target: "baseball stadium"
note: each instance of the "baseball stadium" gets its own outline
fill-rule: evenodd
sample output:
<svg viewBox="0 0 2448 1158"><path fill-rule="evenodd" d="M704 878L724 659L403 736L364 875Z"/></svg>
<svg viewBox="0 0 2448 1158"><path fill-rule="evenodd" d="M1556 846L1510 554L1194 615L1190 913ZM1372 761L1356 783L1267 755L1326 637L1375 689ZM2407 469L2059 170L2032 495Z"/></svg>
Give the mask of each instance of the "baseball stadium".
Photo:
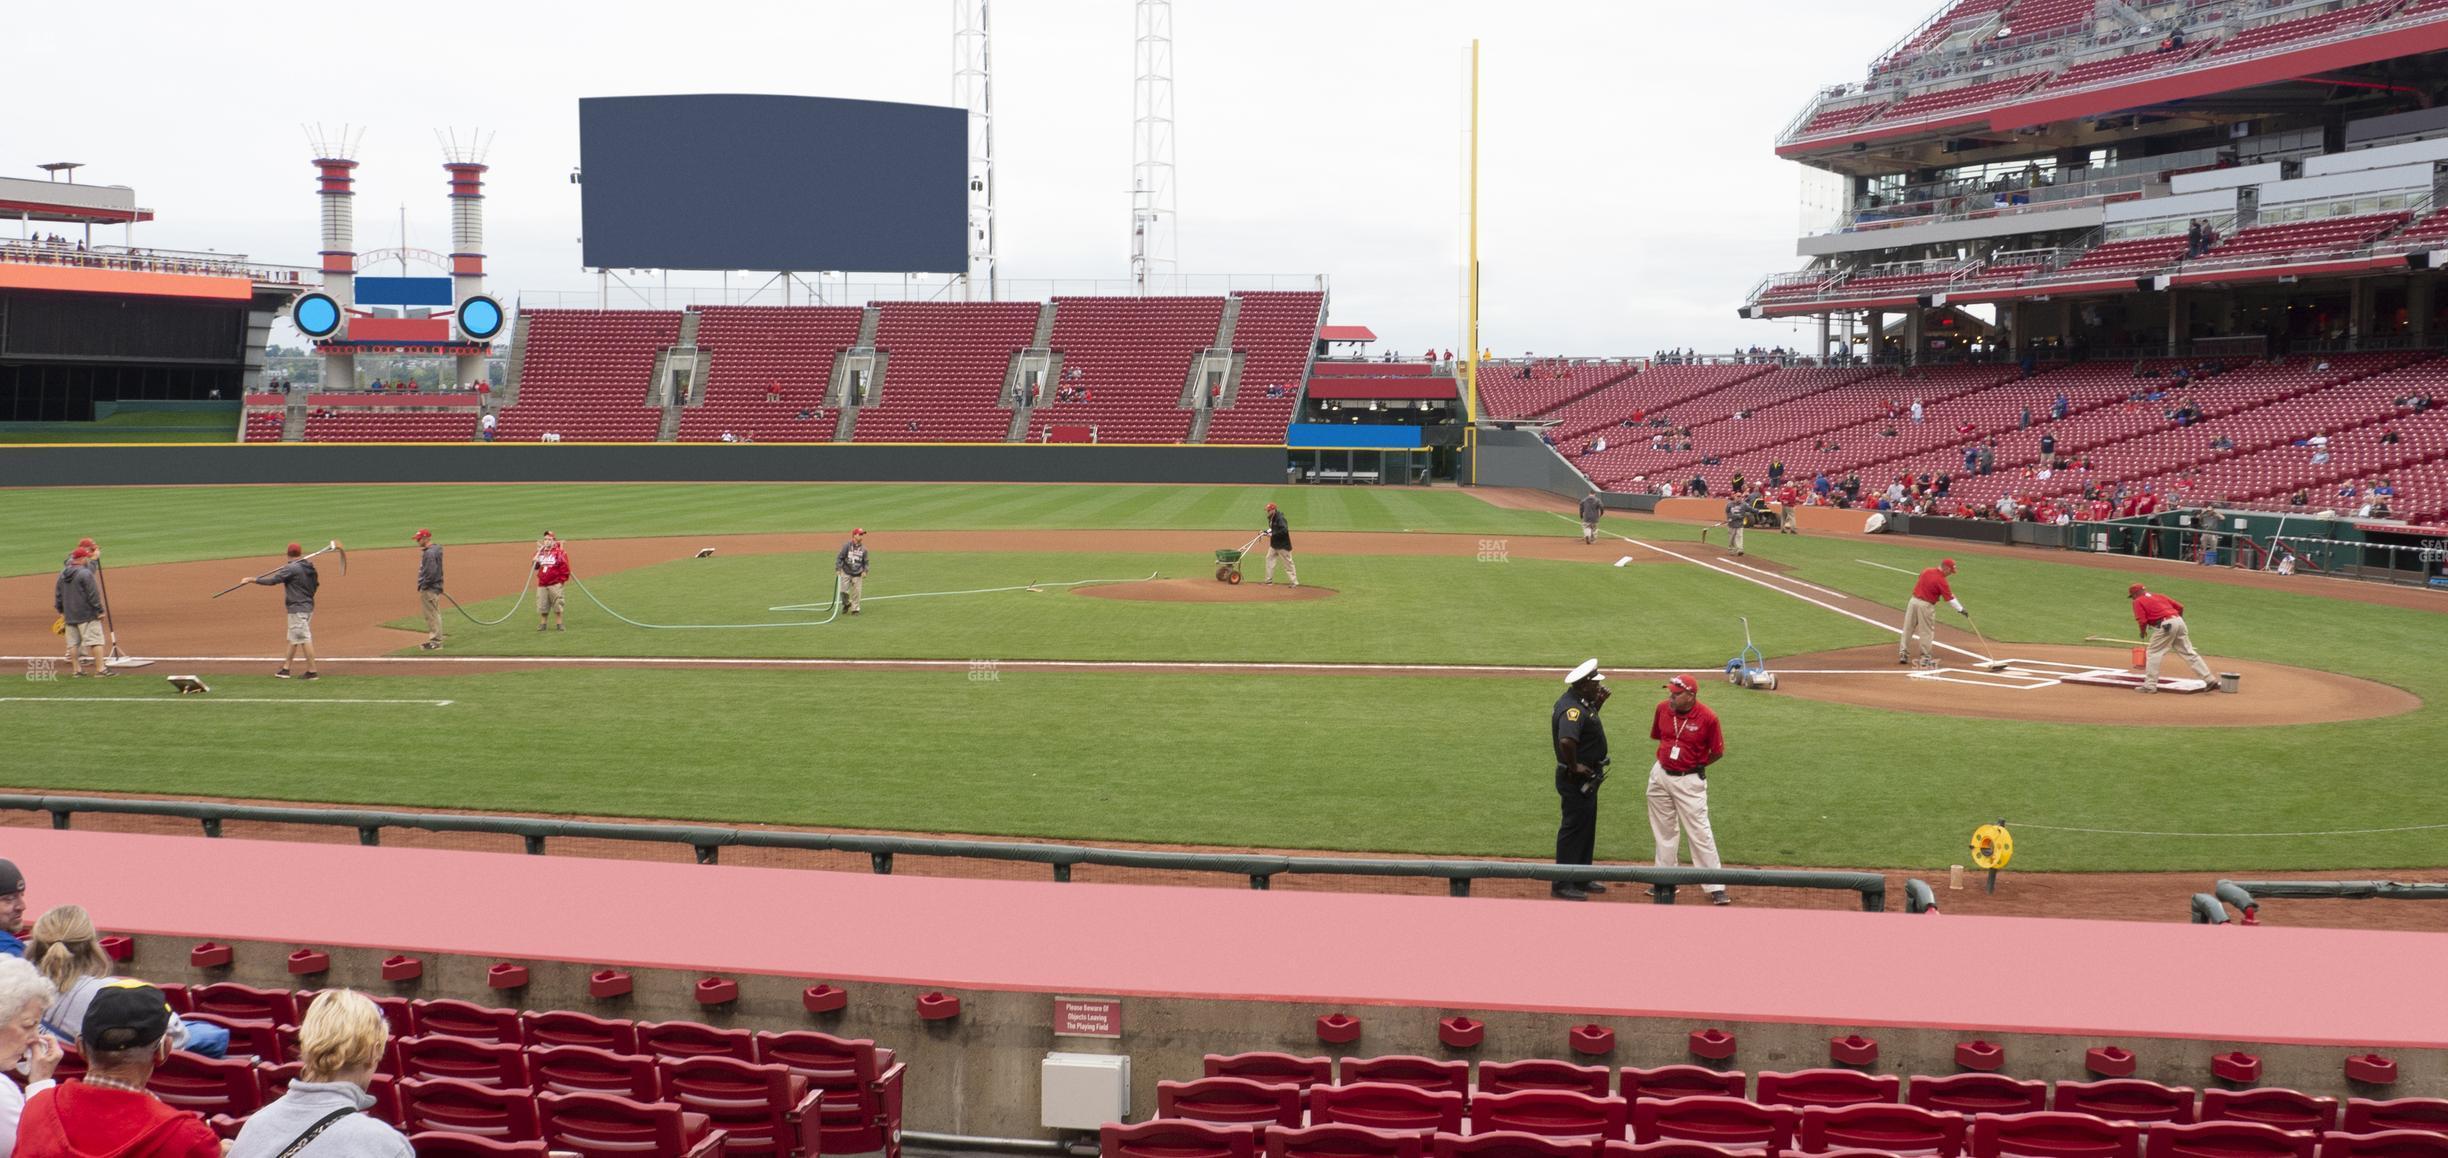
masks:
<svg viewBox="0 0 2448 1158"><path fill-rule="evenodd" d="M76 162L0 183L0 1155L1038 1155L1101 1158L2448 1158L2448 1L1950 0L1711 132L1801 183L1801 231L1696 338L1649 327L1575 354L1505 353L1481 258L1536 214L1484 195L1481 144L1568 109L1483 100L1482 55L1527 50L1463 31L1455 89L1460 157L1418 163L1459 204L1449 281L1370 285L1366 229L1304 274L1200 275L1178 245L1170 0L1100 6L1133 33L1128 276L1029 280L1006 244L1038 203L1006 194L987 0L956 0L948 104L848 83L550 98L568 124L515 142L438 132L440 177L397 214L363 127L312 126L289 171L190 174L245 191L285 255L151 244L183 229ZM508 282L486 221L577 231ZM853 36L866 16L766 19Z"/></svg>

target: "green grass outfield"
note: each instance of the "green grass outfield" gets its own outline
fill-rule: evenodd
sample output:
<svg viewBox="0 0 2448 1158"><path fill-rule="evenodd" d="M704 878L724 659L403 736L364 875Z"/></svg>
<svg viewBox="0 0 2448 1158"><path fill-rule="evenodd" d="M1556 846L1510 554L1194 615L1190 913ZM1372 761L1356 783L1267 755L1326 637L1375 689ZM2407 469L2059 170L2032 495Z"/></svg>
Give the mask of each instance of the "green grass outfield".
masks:
<svg viewBox="0 0 2448 1158"><path fill-rule="evenodd" d="M1553 841L1545 714L1559 686L1529 679L993 671L956 669L918 672L577 670L284 682L261 676L219 677L213 702L122 704L0 702L0 758L26 787L531 810L1048 837L1454 854L1544 855ZM2198 833L2314 833L2448 823L2440 755L2448 745L2448 616L2206 583L2159 571L2211 652L2336 670L2412 689L2430 704L2407 716L2345 724L2246 729L2091 727L1902 714L1710 687L1733 751L1711 788L1720 842L1731 863L1939 867L1960 861L1970 827L2000 815L2019 823L2017 867L2042 870L2405 868L2448 864L2448 830L2321 836L2139 837L2047 831L2037 825ZM1726 576L1676 563L1629 567L1304 554L1303 579L1341 590L1335 600L1269 605L1135 605L1048 591L877 603L854 624L754 633L650 633L614 625L580 599L568 635L454 627L454 652L797 654L1002 659L1029 657L1473 662L1718 667L1734 647L1732 617L1749 614L1772 656L1893 637ZM0 510L0 546L12 571L47 570L78 533L102 537L117 563L223 555L222 543L308 534L388 541L416 525L458 525L453 541L526 537L543 524L572 537L822 529L849 521L896 527L1239 527L1270 497L1303 529L1435 530L1503 537L1572 532L1564 519L1492 508L1463 493L1290 488L691 486L50 491ZM1994 639L2063 643L2130 630L2120 572L2068 566L2037 554L1965 557L1957 588ZM599 577L597 593L641 619L823 598L827 559L736 555ZM939 589L1192 568L1164 558L884 554L870 594L904 583ZM1753 551L1816 583L1898 605L1906 578L1853 560L1917 569L1945 551L1940 544L1753 535ZM1627 680L1611 712L1624 758L1601 806L1600 856L1637 861L1648 853L1635 770L1654 689ZM127 681L8 685L7 696L162 696L152 668ZM239 697L452 699L453 705L230 703ZM1696 529L1617 517L1609 525L1644 539L1690 539Z"/></svg>

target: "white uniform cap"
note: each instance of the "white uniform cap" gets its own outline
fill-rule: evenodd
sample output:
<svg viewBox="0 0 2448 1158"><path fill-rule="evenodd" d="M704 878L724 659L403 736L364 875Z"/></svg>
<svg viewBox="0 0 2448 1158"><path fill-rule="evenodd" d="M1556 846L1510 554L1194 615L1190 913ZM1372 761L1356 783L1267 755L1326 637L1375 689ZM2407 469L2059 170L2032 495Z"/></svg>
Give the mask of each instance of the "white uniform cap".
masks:
<svg viewBox="0 0 2448 1158"><path fill-rule="evenodd" d="M1566 678L1567 685L1576 684L1586 679L1592 679L1603 682L1605 677L1598 670L1598 660L1593 658L1585 661L1570 672Z"/></svg>

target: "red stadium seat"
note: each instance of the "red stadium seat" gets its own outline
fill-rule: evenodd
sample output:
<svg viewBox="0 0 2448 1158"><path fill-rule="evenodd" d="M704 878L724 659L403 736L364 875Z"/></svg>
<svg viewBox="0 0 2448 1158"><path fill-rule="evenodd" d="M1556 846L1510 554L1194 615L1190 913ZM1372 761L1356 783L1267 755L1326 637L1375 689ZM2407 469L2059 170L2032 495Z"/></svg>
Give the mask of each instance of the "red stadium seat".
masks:
<svg viewBox="0 0 2448 1158"><path fill-rule="evenodd" d="M508 1142L532 1140L543 1137L534 1093L521 1089L506 1089L450 1079L410 1079L399 1083L400 1127L408 1133L449 1132Z"/></svg>
<svg viewBox="0 0 2448 1158"><path fill-rule="evenodd" d="M546 1140L554 1150L570 1150L586 1158L629 1158L645 1154L662 1158L711 1158L722 1153L728 1135L701 1113L687 1112L669 1103L643 1103L610 1095L545 1093L536 1098Z"/></svg>
<svg viewBox="0 0 2448 1158"><path fill-rule="evenodd" d="M757 1065L730 1058L713 1056L660 1062L664 1098L686 1111L703 1114L729 1135L725 1153L783 1157L820 1152L820 1092L811 1093L807 1079L779 1065Z"/></svg>
<svg viewBox="0 0 2448 1158"><path fill-rule="evenodd" d="M1668 1140L1694 1141L1729 1148L1782 1150L1790 1148L1801 1112L1790 1107L1767 1107L1732 1097L1694 1096L1664 1099L1645 1099L1632 1105L1633 1141L1644 1143Z"/></svg>
<svg viewBox="0 0 2448 1158"><path fill-rule="evenodd" d="M219 1113L242 1118L260 1108L264 1099L254 1065L246 1060L209 1058L184 1051L174 1051L155 1069L146 1087L163 1102L177 1109L192 1111L208 1118Z"/></svg>
<svg viewBox="0 0 2448 1158"><path fill-rule="evenodd" d="M1433 1134L1426 1131L1380 1130L1345 1124L1327 1124L1298 1129L1266 1128L1263 1133L1263 1147L1266 1158L1424 1158Z"/></svg>
<svg viewBox="0 0 2448 1158"><path fill-rule="evenodd" d="M516 1045L525 1044L519 1011L481 1006L469 1002L453 1000L420 1000L412 1003L412 1013L417 1036L443 1035L467 1040Z"/></svg>
<svg viewBox="0 0 2448 1158"><path fill-rule="evenodd" d="M1600 1141L1592 1138L1554 1138L1512 1131L1486 1131L1463 1136L1447 1133L1434 1134L1432 1145L1433 1158L1598 1158Z"/></svg>
<svg viewBox="0 0 2448 1158"><path fill-rule="evenodd" d="M1556 1060L1531 1059L1512 1062L1486 1062L1479 1065L1476 1092L1481 1095L1537 1090L1573 1092L1602 1097L1611 1095L1612 1073L1604 1066L1584 1066Z"/></svg>
<svg viewBox="0 0 2448 1158"><path fill-rule="evenodd" d="M269 1021L231 1018L202 1013L181 1014L182 1021L215 1025L227 1030L230 1036L227 1055L232 1058L251 1058L276 1065L290 1058L289 1040L281 1031L281 1027Z"/></svg>
<svg viewBox="0 0 2448 1158"><path fill-rule="evenodd" d="M2058 1082L2053 1090L2051 1109L2063 1113L2080 1113L2111 1120L2147 1123L2192 1123L2196 1115L2196 1091L2187 1087L2173 1087L2143 1080L2126 1078L2086 1082Z"/></svg>
<svg viewBox="0 0 2448 1158"><path fill-rule="evenodd" d="M1602 1158L1771 1158L1774 1152L1763 1149L1735 1149L1699 1142L1676 1140L1663 1140L1649 1143L1604 1142L1601 1148Z"/></svg>
<svg viewBox="0 0 2448 1158"><path fill-rule="evenodd" d="M2141 1125L2128 1122L2111 1122L2084 1114L2056 1112L2036 1112L2017 1114L1981 1114L1974 1117L1969 1136L1969 1153L1975 1158L2140 1158Z"/></svg>
<svg viewBox="0 0 2448 1158"><path fill-rule="evenodd" d="M2223 1121L2192 1124L2161 1123L2150 1126L2145 1134L2145 1158L2313 1158L2318 1134L2283 1130L2278 1127L2248 1122Z"/></svg>
<svg viewBox="0 0 2448 1158"><path fill-rule="evenodd" d="M524 1042L531 1047L579 1045L619 1054L639 1053L635 1022L624 1019L604 1019L570 1011L527 1011L520 1015Z"/></svg>
<svg viewBox="0 0 2448 1158"><path fill-rule="evenodd" d="M2333 1132L2321 1136L2317 1158L2448 1158L2448 1135L2421 1130L2385 1130L2366 1133Z"/></svg>
<svg viewBox="0 0 2448 1158"><path fill-rule="evenodd" d="M1763 1104L1803 1107L1818 1106L1832 1107L1874 1103L1896 1103L1901 1101L1902 1079L1892 1075L1872 1075L1849 1069L1820 1068L1787 1073L1764 1071L1757 1074L1757 1101Z"/></svg>
<svg viewBox="0 0 2448 1158"><path fill-rule="evenodd" d="M1603 1140L1623 1140L1629 1116L1629 1105L1624 1098L1554 1090L1530 1090L1510 1093L1481 1094L1469 1104L1471 1132L1506 1131L1561 1138L1593 1137Z"/></svg>
<svg viewBox="0 0 2448 1158"><path fill-rule="evenodd" d="M2345 1105L2341 1130L2346 1133L2359 1134L2408 1130L2448 1134L2448 1099L2415 1097L2389 1100L2349 1099Z"/></svg>
<svg viewBox="0 0 2448 1158"><path fill-rule="evenodd" d="M1920 1108L1966 1114L2018 1114L2047 1110L2048 1086L2040 1081L2023 1081L1992 1073L1964 1073L1946 1076L1913 1076L1907 1085L1905 1103Z"/></svg>
<svg viewBox="0 0 2448 1158"><path fill-rule="evenodd" d="M418 1036L392 1042L392 1073L404 1080L444 1078L507 1089L527 1089L530 1084L525 1055L518 1045L469 1040L445 1036Z"/></svg>
<svg viewBox="0 0 2448 1158"><path fill-rule="evenodd" d="M1435 1130L1451 1133L1462 1133L1465 1099L1460 1092L1432 1092L1413 1086L1384 1083L1357 1084L1313 1087L1309 1092L1312 1120L1321 1124L1351 1124L1391 1130Z"/></svg>
<svg viewBox="0 0 2448 1158"><path fill-rule="evenodd" d="M813 1031L760 1033L753 1039L759 1064L778 1064L809 1080L811 1090L821 1091L821 1152L831 1154L883 1151L891 1158L899 1156L905 1066L895 1061L893 1050L878 1048L872 1040L837 1037Z"/></svg>
<svg viewBox="0 0 2448 1158"><path fill-rule="evenodd" d="M758 1060L755 1035L746 1029L721 1029L693 1022L643 1022L636 1025L639 1052L659 1057L682 1058L705 1056L721 1056L752 1063Z"/></svg>
<svg viewBox="0 0 2448 1158"><path fill-rule="evenodd" d="M1964 1115L1884 1103L1868 1103L1841 1107L1809 1107L1802 1111L1799 1149L1814 1153L1851 1149L1879 1151L1896 1154L1925 1154L1953 1158L1962 1152L1970 1122Z"/></svg>
<svg viewBox="0 0 2448 1158"><path fill-rule="evenodd" d="M1183 1082L1159 1081L1157 1117L1235 1124L1267 1124L1291 1128L1303 1125L1303 1092L1296 1086L1262 1083L1243 1078L1222 1077Z"/></svg>
<svg viewBox="0 0 2448 1158"><path fill-rule="evenodd" d="M269 1022L275 1025L296 1025L299 1021L300 1008L295 994L287 990L265 989L227 982L189 987L186 993L188 1007L185 1011L231 1020Z"/></svg>
<svg viewBox="0 0 2448 1158"><path fill-rule="evenodd" d="M1188 1119L1161 1118L1133 1125L1107 1124L1100 1129L1100 1158L1256 1158L1258 1139L1257 1131L1249 1127L1207 1123Z"/></svg>
<svg viewBox="0 0 2448 1158"><path fill-rule="evenodd" d="M2340 1108L2336 1099L2310 1095L2274 1086L2240 1090L2208 1088L2202 1091L2199 1118L2203 1122L2227 1120L2253 1122L2289 1130L2321 1132L2333 1129L2338 1125Z"/></svg>
<svg viewBox="0 0 2448 1158"><path fill-rule="evenodd" d="M1470 1084L1468 1063L1460 1061L1440 1061L1424 1057L1407 1055L1388 1055L1368 1058L1341 1058L1338 1067L1338 1083L1347 1085L1368 1082L1406 1085L1433 1092L1467 1092Z"/></svg>
<svg viewBox="0 0 2448 1158"><path fill-rule="evenodd" d="M1203 1058L1203 1075L1209 1077L1238 1077L1273 1084L1290 1084L1304 1087L1333 1083L1333 1061L1324 1057L1299 1057L1288 1053L1253 1052L1230 1055L1206 1054Z"/></svg>
<svg viewBox="0 0 2448 1158"><path fill-rule="evenodd" d="M1743 1071L1721 1071L1695 1065L1669 1065L1650 1069L1626 1067L1620 1070L1620 1094L1628 1100L1681 1098L1699 1096L1744 1098L1747 1090L1747 1074Z"/></svg>
<svg viewBox="0 0 2448 1158"><path fill-rule="evenodd" d="M642 1101L658 1101L664 1096L655 1059L644 1055L615 1053L587 1046L572 1045L528 1048L526 1058L531 1083L537 1091L607 1093Z"/></svg>
<svg viewBox="0 0 2448 1158"><path fill-rule="evenodd" d="M417 1158L498 1158L503 1155L512 1158L548 1158L550 1147L539 1139L520 1141L501 1141L468 1134L439 1131L428 1131L410 1135L409 1142Z"/></svg>

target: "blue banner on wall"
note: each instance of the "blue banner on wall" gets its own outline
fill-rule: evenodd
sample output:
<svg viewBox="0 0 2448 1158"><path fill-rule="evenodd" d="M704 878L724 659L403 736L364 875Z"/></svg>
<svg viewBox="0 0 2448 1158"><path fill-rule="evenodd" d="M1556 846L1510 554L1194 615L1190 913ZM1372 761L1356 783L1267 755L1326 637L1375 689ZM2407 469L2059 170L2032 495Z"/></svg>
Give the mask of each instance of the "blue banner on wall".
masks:
<svg viewBox="0 0 2448 1158"><path fill-rule="evenodd" d="M1396 425L1322 424L1293 424L1288 430L1287 445L1292 448L1379 449L1418 449L1422 447L1422 431L1417 427Z"/></svg>
<svg viewBox="0 0 2448 1158"><path fill-rule="evenodd" d="M359 276L354 279L354 299L358 305L428 306L446 308L454 305L452 279L448 277L379 277Z"/></svg>

